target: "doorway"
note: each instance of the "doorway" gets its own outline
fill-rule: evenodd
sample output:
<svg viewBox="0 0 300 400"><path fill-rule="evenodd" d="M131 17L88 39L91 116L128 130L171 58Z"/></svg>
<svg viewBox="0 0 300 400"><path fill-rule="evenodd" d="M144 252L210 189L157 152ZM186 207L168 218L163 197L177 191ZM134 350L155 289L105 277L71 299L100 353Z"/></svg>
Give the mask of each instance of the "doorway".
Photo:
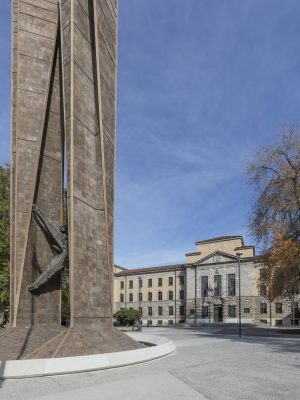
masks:
<svg viewBox="0 0 300 400"><path fill-rule="evenodd" d="M223 309L222 305L214 305L214 322L223 322Z"/></svg>

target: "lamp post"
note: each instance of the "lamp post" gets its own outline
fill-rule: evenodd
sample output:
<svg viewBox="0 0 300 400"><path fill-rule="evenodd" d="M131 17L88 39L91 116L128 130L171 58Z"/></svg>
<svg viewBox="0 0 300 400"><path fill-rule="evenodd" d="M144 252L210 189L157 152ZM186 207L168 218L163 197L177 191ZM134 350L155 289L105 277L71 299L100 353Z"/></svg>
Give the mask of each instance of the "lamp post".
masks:
<svg viewBox="0 0 300 400"><path fill-rule="evenodd" d="M239 337L241 337L241 280L240 263L240 258L242 254L243 253L237 252L239 253L236 253L238 260L238 269L239 287Z"/></svg>
<svg viewBox="0 0 300 400"><path fill-rule="evenodd" d="M138 298L139 302L139 326L141 330L141 320L142 316L141 301L141 293L142 277L140 276L138 276L138 280L139 292L139 300Z"/></svg>

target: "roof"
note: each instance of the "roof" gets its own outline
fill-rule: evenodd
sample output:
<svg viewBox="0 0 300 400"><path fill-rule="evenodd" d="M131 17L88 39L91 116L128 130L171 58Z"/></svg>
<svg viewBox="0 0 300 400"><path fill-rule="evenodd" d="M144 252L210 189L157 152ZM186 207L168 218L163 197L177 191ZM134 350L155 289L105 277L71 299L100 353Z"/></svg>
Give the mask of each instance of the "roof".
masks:
<svg viewBox="0 0 300 400"><path fill-rule="evenodd" d="M159 266L149 267L134 269L127 269L121 272L117 273L114 274L117 276L130 275L135 274L153 272L157 272L167 270L180 270L184 269L186 265L184 264L174 264L176 265L171 265Z"/></svg>
<svg viewBox="0 0 300 400"><path fill-rule="evenodd" d="M233 262L237 260L237 256L219 251L215 251L207 256L193 263L180 264L160 266L149 267L134 269L127 269L123 268L124 270L120 272L114 274L114 276L118 276L118 277L130 275L134 275L146 273L157 273L161 271L168 271L183 270L190 267L194 267L201 263L215 254L220 254L224 255L229 258L232 258ZM250 257L242 257L240 262L245 262L253 260L255 262L259 262L263 261L263 256L252 256ZM214 264L223 264L228 262L218 262Z"/></svg>
<svg viewBox="0 0 300 400"><path fill-rule="evenodd" d="M118 268L122 270L126 271L127 269L118 265L117 266L115 263L114 268Z"/></svg>
<svg viewBox="0 0 300 400"><path fill-rule="evenodd" d="M202 263L203 262L206 260L207 260L215 255L221 255L225 257L233 260L237 260L239 258L235 255L229 254L218 250L206 256L201 259L197 260L196 262L192 263L193 265Z"/></svg>
<svg viewBox="0 0 300 400"><path fill-rule="evenodd" d="M209 265L204 262L215 255L221 255L227 258L233 260L229 262L236 262L238 260L238 256L217 250L216 251L198 260L197 261L186 265L186 267L194 267L203 263L205 265ZM252 261L257 262L262 260L263 259L259 256L248 256L244 257L241 257L240 260L241 263ZM208 263L211 264L224 264L228 263L228 261L219 261L212 263Z"/></svg>
<svg viewBox="0 0 300 400"><path fill-rule="evenodd" d="M247 245L245 246L241 246L237 247L234 249L235 251L239 250L248 249L252 249L253 251L254 257L255 255L255 246L251 245Z"/></svg>
<svg viewBox="0 0 300 400"><path fill-rule="evenodd" d="M200 241L198 241L194 244L200 244L214 242L221 241L225 241L235 239L241 239L243 247L244 245L243 237L240 235L235 235L233 236L221 236L208 239Z"/></svg>

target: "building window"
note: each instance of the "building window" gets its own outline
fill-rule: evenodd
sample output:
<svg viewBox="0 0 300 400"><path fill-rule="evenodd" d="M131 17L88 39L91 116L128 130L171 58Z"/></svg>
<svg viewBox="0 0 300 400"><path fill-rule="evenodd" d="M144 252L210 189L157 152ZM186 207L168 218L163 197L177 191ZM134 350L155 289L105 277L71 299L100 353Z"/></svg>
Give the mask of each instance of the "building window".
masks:
<svg viewBox="0 0 300 400"><path fill-rule="evenodd" d="M142 317L143 315L143 308L141 307L138 308L139 312L139 316Z"/></svg>
<svg viewBox="0 0 300 400"><path fill-rule="evenodd" d="M179 297L182 301L184 298L184 290L180 290L179 295Z"/></svg>
<svg viewBox="0 0 300 400"><path fill-rule="evenodd" d="M266 287L266 285L260 285L259 288L259 292L260 296L266 296L267 292Z"/></svg>
<svg viewBox="0 0 300 400"><path fill-rule="evenodd" d="M129 289L133 289L133 280L129 280Z"/></svg>
<svg viewBox="0 0 300 400"><path fill-rule="evenodd" d="M162 320L158 320L158 325L161 326L163 321Z"/></svg>
<svg viewBox="0 0 300 400"><path fill-rule="evenodd" d="M185 308L182 304L179 308L180 314L180 316L183 316L185 313Z"/></svg>
<svg viewBox="0 0 300 400"><path fill-rule="evenodd" d="M141 302L143 301L143 296L141 292L139 292L138 295L138 301Z"/></svg>
<svg viewBox="0 0 300 400"><path fill-rule="evenodd" d="M169 277L168 280L168 284L169 286L173 286L173 277Z"/></svg>
<svg viewBox="0 0 300 400"><path fill-rule="evenodd" d="M168 325L173 325L173 320L168 320Z"/></svg>
<svg viewBox="0 0 300 400"><path fill-rule="evenodd" d="M173 291L169 291L168 294L168 298L169 300L173 300Z"/></svg>
<svg viewBox="0 0 300 400"><path fill-rule="evenodd" d="M162 306L158 306L158 314L159 316L163 315L163 307Z"/></svg>
<svg viewBox="0 0 300 400"><path fill-rule="evenodd" d="M214 296L219 297L221 296L221 288L222 290L221 285L222 287L221 282L221 275L215 275L214 278Z"/></svg>
<svg viewBox="0 0 300 400"><path fill-rule="evenodd" d="M148 292L148 301L152 301L152 292Z"/></svg>
<svg viewBox="0 0 300 400"><path fill-rule="evenodd" d="M260 279L264 280L265 278L266 280L266 269L260 269Z"/></svg>
<svg viewBox="0 0 300 400"><path fill-rule="evenodd" d="M163 282L162 277L159 277L158 280L158 287L162 287Z"/></svg>
<svg viewBox="0 0 300 400"><path fill-rule="evenodd" d="M202 276L201 279L201 297L208 297L208 276Z"/></svg>
<svg viewBox="0 0 300 400"><path fill-rule="evenodd" d="M228 317L231 318L235 318L236 316L236 306L234 305L229 305L228 308Z"/></svg>
<svg viewBox="0 0 300 400"><path fill-rule="evenodd" d="M120 302L124 302L124 295L122 292L120 295Z"/></svg>
<svg viewBox="0 0 300 400"><path fill-rule="evenodd" d="M152 316L152 307L148 307L148 316Z"/></svg>
<svg viewBox="0 0 300 400"><path fill-rule="evenodd" d="M202 306L202 318L208 318L208 314L209 310L208 311L208 306Z"/></svg>
<svg viewBox="0 0 300 400"><path fill-rule="evenodd" d="M174 310L173 311L173 306L169 306L169 316L173 316Z"/></svg>
<svg viewBox="0 0 300 400"><path fill-rule="evenodd" d="M275 304L276 310L276 312L277 314L281 314L282 312L282 303L277 303Z"/></svg>
<svg viewBox="0 0 300 400"><path fill-rule="evenodd" d="M142 288L143 286L143 282L142 278L139 278L139 288Z"/></svg>
<svg viewBox="0 0 300 400"><path fill-rule="evenodd" d="M236 292L236 285L235 274L228 274L227 278L228 280L228 296L235 296Z"/></svg>
<svg viewBox="0 0 300 400"><path fill-rule="evenodd" d="M129 302L133 302L133 293L129 293Z"/></svg>
<svg viewBox="0 0 300 400"><path fill-rule="evenodd" d="M179 281L180 285L184 285L184 275L180 275L179 277Z"/></svg>
<svg viewBox="0 0 300 400"><path fill-rule="evenodd" d="M158 300L162 300L163 299L163 295L161 291L158 291Z"/></svg>
<svg viewBox="0 0 300 400"><path fill-rule="evenodd" d="M152 326L152 320L148 320L147 325L148 326Z"/></svg>
<svg viewBox="0 0 300 400"><path fill-rule="evenodd" d="M120 289L123 290L124 288L124 281L120 281Z"/></svg>
<svg viewBox="0 0 300 400"><path fill-rule="evenodd" d="M152 279L148 279L148 286L149 288L152 287Z"/></svg>
<svg viewBox="0 0 300 400"><path fill-rule="evenodd" d="M250 312L250 308L244 308L244 314L249 314Z"/></svg>
<svg viewBox="0 0 300 400"><path fill-rule="evenodd" d="M263 314L267 314L267 303L260 303L260 313Z"/></svg>
<svg viewBox="0 0 300 400"><path fill-rule="evenodd" d="M190 309L190 315L194 315L195 313L195 309Z"/></svg>

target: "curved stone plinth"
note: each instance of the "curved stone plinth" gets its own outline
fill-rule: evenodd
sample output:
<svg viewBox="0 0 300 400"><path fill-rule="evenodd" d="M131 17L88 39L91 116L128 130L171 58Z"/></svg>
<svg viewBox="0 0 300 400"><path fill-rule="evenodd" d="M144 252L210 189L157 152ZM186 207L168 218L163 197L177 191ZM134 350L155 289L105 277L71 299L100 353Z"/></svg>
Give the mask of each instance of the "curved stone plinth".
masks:
<svg viewBox="0 0 300 400"><path fill-rule="evenodd" d="M132 350L119 352L72 357L53 358L22 360L14 360L0 361L0 378L8 379L9 378L23 378L64 374L84 372L114 368L136 364L152 360L169 354L175 350L175 346L172 341L165 337L158 336L139 333L128 333L128 336L140 342L152 344L153 346Z"/></svg>
<svg viewBox="0 0 300 400"><path fill-rule="evenodd" d="M70 328L66 328L59 326L50 327L43 325L33 326L26 327L19 327L8 329L0 336L0 360L12 360L41 359L82 356L90 355L103 354L114 352L120 352L142 348L144 346L114 327L109 325L83 326L79 326Z"/></svg>

